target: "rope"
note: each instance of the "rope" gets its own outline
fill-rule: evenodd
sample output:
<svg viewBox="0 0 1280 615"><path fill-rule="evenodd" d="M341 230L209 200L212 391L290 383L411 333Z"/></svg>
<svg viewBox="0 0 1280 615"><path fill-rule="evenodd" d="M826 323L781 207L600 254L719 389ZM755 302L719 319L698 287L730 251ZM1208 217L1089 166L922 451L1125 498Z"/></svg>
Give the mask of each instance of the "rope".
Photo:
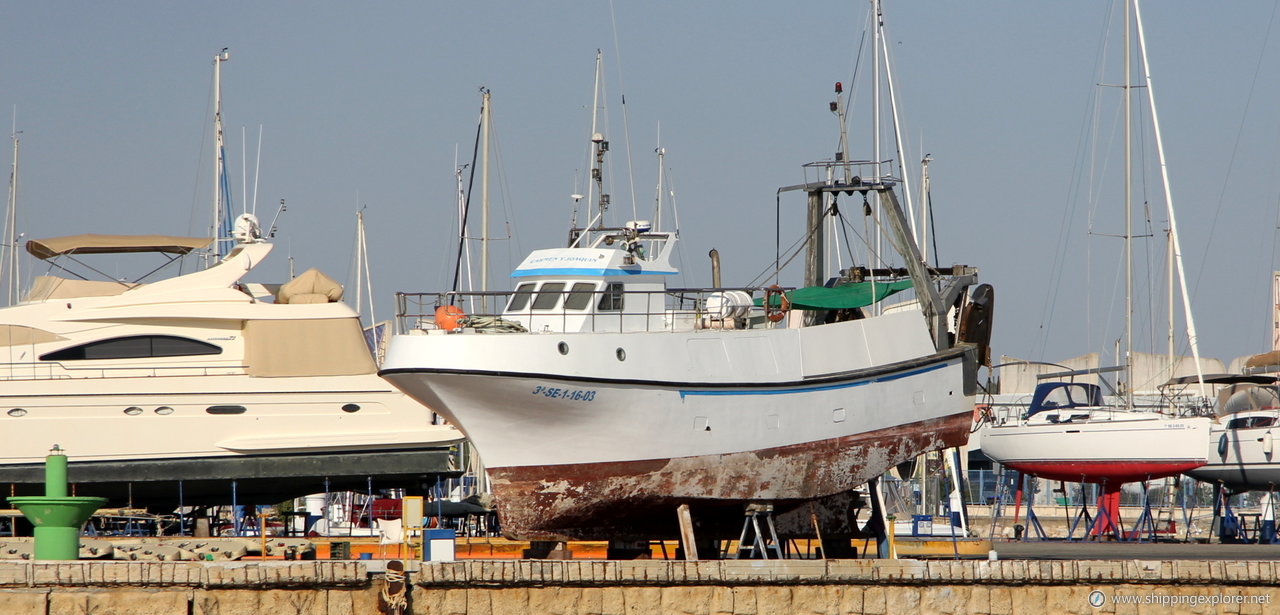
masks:
<svg viewBox="0 0 1280 615"><path fill-rule="evenodd" d="M527 332L526 328L517 322L507 320L494 316L472 316L458 320L463 326L473 328L479 333L514 333Z"/></svg>
<svg viewBox="0 0 1280 615"><path fill-rule="evenodd" d="M407 591L406 575L403 570L396 570L389 566L385 569L385 584L380 593L380 597L383 604L385 613L403 613L407 606ZM394 584L399 588L393 595L389 590Z"/></svg>

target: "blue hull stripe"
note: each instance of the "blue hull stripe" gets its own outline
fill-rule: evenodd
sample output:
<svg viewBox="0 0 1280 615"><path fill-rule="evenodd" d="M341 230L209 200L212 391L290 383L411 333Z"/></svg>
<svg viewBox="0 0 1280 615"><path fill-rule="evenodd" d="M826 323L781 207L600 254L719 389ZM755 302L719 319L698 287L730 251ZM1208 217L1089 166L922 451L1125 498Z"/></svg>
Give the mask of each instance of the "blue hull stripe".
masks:
<svg viewBox="0 0 1280 615"><path fill-rule="evenodd" d="M922 368L859 381L809 387L797 387L781 389L733 390L679 390L682 399L688 396L732 396L755 395L776 395L815 392L842 389L862 386L879 382L886 382L908 377L919 375L947 367L949 363L941 363Z"/></svg>
<svg viewBox="0 0 1280 615"><path fill-rule="evenodd" d="M673 270L665 271L634 269L636 270L595 268L541 268L537 269L516 270L509 276L513 278L536 276L604 276L639 275L672 275L678 272Z"/></svg>

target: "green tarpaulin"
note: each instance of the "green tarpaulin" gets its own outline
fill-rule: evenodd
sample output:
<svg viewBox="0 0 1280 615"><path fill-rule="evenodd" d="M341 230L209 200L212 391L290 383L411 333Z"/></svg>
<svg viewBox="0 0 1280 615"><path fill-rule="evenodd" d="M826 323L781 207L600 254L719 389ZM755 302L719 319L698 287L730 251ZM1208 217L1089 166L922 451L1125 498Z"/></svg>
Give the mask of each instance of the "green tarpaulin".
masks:
<svg viewBox="0 0 1280 615"><path fill-rule="evenodd" d="M846 284L832 288L820 287L808 287L796 289L785 293L792 309L811 310L828 310L866 307L900 291L912 288L913 284L910 280L901 280L893 282L866 282ZM777 307L780 301L777 295L769 295L772 306ZM758 306L763 305L763 299L756 299L754 303Z"/></svg>

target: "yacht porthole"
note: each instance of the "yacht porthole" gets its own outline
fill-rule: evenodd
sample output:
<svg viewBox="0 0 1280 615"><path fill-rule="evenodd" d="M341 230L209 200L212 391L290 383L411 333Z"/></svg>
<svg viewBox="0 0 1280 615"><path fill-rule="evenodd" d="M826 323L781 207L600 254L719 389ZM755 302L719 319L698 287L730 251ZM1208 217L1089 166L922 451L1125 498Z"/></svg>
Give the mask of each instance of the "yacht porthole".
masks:
<svg viewBox="0 0 1280 615"><path fill-rule="evenodd" d="M557 347L560 354L567 355L569 351L569 347L566 342L560 341Z"/></svg>
<svg viewBox="0 0 1280 615"><path fill-rule="evenodd" d="M133 416L139 415L143 412L142 408L136 406L132 406L125 409L124 412L126 415Z"/></svg>
<svg viewBox="0 0 1280 615"><path fill-rule="evenodd" d="M171 415L175 410L171 407L166 406L162 406L155 409L155 413L159 415Z"/></svg>
<svg viewBox="0 0 1280 615"><path fill-rule="evenodd" d="M616 356L619 361L626 361L626 351L620 347L616 349Z"/></svg>
<svg viewBox="0 0 1280 615"><path fill-rule="evenodd" d="M341 408L344 412L353 413L358 411L362 408L357 404L349 403L342 406Z"/></svg>
<svg viewBox="0 0 1280 615"><path fill-rule="evenodd" d="M14 417L21 417L27 415L27 410L20 408L13 408L7 411L7 415Z"/></svg>

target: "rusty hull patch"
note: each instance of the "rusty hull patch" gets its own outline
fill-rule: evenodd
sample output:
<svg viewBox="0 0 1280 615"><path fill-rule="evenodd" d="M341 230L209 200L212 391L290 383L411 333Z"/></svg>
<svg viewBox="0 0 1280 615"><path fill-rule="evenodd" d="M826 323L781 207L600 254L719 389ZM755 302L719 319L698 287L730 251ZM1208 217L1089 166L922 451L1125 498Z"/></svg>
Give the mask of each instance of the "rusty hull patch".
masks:
<svg viewBox="0 0 1280 615"><path fill-rule="evenodd" d="M964 445L970 433L971 414L965 413L846 437L749 452L645 461L488 468L504 534L522 540L635 540L679 537L675 509L681 504L690 504L699 537L736 537L742 528L744 504L750 501L774 503L779 514L812 503L826 532L845 533L840 528L856 531L849 517L852 498L846 493L896 465L929 451ZM807 523L809 506L804 506L803 518Z"/></svg>

